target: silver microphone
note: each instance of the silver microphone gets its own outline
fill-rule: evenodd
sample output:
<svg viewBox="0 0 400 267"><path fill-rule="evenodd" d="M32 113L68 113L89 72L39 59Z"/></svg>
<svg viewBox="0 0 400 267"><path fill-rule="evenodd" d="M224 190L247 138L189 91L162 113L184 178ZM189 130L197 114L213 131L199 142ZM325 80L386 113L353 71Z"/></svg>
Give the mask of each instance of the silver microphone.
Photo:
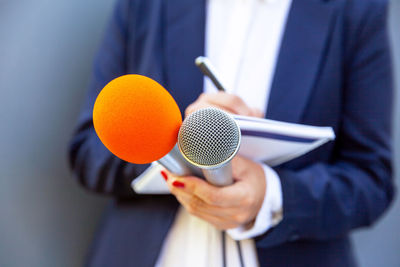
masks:
<svg viewBox="0 0 400 267"><path fill-rule="evenodd" d="M225 186L233 183L232 170L230 161L235 156L239 149L241 140L241 133L238 125L231 115L217 108L205 108L192 113L184 120L179 131L178 138L178 147L183 156L188 162L201 169L206 179L211 183L218 186Z"/></svg>
<svg viewBox="0 0 400 267"><path fill-rule="evenodd" d="M177 145L175 145L173 149L166 155L157 161L160 164L172 173L178 176L183 176L194 175L202 177L203 176L201 170L195 166L192 165L184 158L179 150Z"/></svg>

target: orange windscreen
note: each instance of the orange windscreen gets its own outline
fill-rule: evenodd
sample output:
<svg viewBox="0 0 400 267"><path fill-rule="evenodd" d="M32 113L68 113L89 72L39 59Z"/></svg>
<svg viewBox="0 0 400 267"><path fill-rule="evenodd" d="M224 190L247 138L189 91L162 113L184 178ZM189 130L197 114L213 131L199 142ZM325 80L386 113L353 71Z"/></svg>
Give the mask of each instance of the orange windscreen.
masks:
<svg viewBox="0 0 400 267"><path fill-rule="evenodd" d="M149 163L161 158L169 152L176 144L179 128L182 122L180 111L176 103L170 94L159 84L153 80L144 76L138 75L124 75L113 80L105 86L98 96L95 103L93 111L93 121L95 130L101 141L113 154L126 161L139 164Z"/></svg>

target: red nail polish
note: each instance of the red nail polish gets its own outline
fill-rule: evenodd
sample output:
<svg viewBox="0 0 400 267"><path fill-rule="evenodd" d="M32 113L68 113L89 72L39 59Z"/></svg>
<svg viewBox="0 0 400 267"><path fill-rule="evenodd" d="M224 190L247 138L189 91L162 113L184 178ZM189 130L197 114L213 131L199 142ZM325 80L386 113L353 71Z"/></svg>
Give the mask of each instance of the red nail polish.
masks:
<svg viewBox="0 0 400 267"><path fill-rule="evenodd" d="M166 182L168 179L168 175L165 171L161 170L161 174L163 177Z"/></svg>
<svg viewBox="0 0 400 267"><path fill-rule="evenodd" d="M175 181L171 184L174 186L180 188L184 188L185 187L184 183L183 183L179 181Z"/></svg>

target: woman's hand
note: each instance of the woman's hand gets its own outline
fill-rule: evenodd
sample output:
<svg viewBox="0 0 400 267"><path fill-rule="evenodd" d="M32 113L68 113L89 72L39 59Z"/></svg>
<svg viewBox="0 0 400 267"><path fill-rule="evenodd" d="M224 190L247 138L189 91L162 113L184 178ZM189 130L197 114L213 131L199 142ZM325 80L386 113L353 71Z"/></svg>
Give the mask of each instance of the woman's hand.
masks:
<svg viewBox="0 0 400 267"><path fill-rule="evenodd" d="M171 193L175 195L179 202L192 214L209 222L219 229L227 229L234 228L252 223L259 211L262 205L266 189L265 175L262 166L250 160L237 156L232 161L232 171L235 182L233 185L222 187L217 187L200 178L192 176L184 177L175 177L171 174L166 174L167 178L167 182ZM260 110L248 107L241 98L235 95L224 92L218 92L216 93L204 93L199 96L196 101L189 105L185 111L185 116L201 108L216 107L231 113L241 115L259 117L263 117L263 113Z"/></svg>
<svg viewBox="0 0 400 267"><path fill-rule="evenodd" d="M266 187L266 183L264 171L261 165L250 160L237 156L232 161L232 170L235 183L229 186L221 187L213 186L203 179L191 176L185 177L175 177L171 174L166 174L169 188L171 192L186 209L191 214L211 223L217 228L223 230L251 224L257 215L263 203Z"/></svg>
<svg viewBox="0 0 400 267"><path fill-rule="evenodd" d="M262 118L264 116L262 112L258 109L247 106L241 98L235 95L224 92L218 92L216 93L204 93L199 96L196 101L191 104L186 108L185 112L185 116L187 116L191 113L199 109L210 107L216 107L231 113L234 114L248 116L258 117Z"/></svg>

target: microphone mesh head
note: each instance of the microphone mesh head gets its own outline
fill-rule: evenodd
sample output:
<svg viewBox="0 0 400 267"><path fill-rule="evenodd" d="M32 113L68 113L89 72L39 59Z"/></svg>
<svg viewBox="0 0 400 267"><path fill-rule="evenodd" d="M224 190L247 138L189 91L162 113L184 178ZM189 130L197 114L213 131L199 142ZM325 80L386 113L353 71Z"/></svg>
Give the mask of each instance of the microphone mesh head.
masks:
<svg viewBox="0 0 400 267"><path fill-rule="evenodd" d="M234 156L238 149L240 144L240 131L238 126L232 117L222 110L215 108L205 108L192 113L184 121L181 126L178 136L178 144L181 151L185 158L190 162L196 165L200 165L205 167L209 167L220 164Z"/></svg>

